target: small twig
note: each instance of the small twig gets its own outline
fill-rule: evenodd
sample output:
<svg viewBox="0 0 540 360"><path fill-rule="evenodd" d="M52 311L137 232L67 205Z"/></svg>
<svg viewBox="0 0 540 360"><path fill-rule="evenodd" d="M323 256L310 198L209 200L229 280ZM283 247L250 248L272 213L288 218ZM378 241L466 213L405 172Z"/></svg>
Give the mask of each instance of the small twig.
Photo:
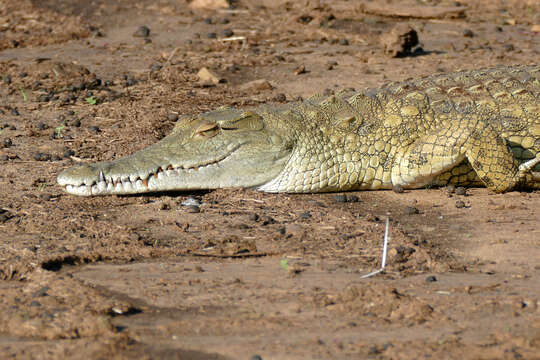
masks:
<svg viewBox="0 0 540 360"><path fill-rule="evenodd" d="M229 37L218 39L223 42L234 41L245 41L246 39L246 37L244 36L231 36L233 37Z"/></svg>
<svg viewBox="0 0 540 360"><path fill-rule="evenodd" d="M361 276L361 278L367 278L383 272L386 265L387 249L389 234L389 219L387 216L386 222L384 239L383 244L383 250L381 264L381 268L378 270L372 272L365 275Z"/></svg>
<svg viewBox="0 0 540 360"><path fill-rule="evenodd" d="M176 54L180 48L178 47L177 47L174 49L173 50L169 56L166 61L166 64L170 64L173 58Z"/></svg>

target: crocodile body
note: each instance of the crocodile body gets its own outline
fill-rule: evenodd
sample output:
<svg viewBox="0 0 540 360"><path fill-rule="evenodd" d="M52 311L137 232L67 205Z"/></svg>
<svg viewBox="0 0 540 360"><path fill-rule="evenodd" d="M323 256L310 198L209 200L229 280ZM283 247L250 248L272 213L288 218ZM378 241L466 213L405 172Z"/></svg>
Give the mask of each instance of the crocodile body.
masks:
<svg viewBox="0 0 540 360"><path fill-rule="evenodd" d="M80 165L62 172L57 181L70 193L78 195L126 194L173 190L205 189L227 187L251 187L262 191L296 193L338 191L361 189L417 188L452 184L463 186L485 186L498 192L524 187L540 189L540 65L520 65L434 75L354 93L344 93L329 97L315 96L302 102L276 106L267 105L251 109L222 108L204 114L181 117L172 133L157 143L130 156L115 161Z"/></svg>

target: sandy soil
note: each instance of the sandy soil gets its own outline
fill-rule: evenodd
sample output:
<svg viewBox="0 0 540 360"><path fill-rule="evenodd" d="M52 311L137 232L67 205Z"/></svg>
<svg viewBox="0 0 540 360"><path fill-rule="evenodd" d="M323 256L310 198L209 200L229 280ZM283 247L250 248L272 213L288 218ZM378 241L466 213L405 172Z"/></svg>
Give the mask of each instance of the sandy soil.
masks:
<svg viewBox="0 0 540 360"><path fill-rule="evenodd" d="M501 64L534 63L540 58L540 4L536 1L371 1L237 1L231 9L193 9L183 0L15 1L0 2L0 352L2 358L35 359L61 358L234 359L415 359L419 358L508 359L540 359L540 192L513 192L498 196L484 189L470 189L460 195L441 188L396 193L388 191L305 195L265 194L247 190L233 190L82 199L64 194L54 179L61 170L78 162L111 159L141 149L167 134L180 114L205 111L223 105L243 106L296 100L317 91L329 94L340 88L363 88L426 74ZM413 56L394 58L385 53L384 38L396 24L410 24L418 33L421 47ZM360 276L378 268L386 218L390 218L390 250L386 273L366 279ZM224 80L212 86L200 83L196 73L204 66ZM142 24L151 29L148 37L132 36ZM203 202L198 208L181 205L190 196ZM262 78L272 86L244 85Z"/></svg>

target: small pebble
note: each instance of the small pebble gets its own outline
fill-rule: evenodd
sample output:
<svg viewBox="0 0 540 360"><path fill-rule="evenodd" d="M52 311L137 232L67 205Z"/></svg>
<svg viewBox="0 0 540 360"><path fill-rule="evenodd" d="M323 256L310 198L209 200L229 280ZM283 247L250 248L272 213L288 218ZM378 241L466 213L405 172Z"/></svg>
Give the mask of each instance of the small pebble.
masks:
<svg viewBox="0 0 540 360"><path fill-rule="evenodd" d="M312 217L311 213L308 211L306 212L305 212L301 214L300 213L300 218L304 220L308 219Z"/></svg>
<svg viewBox="0 0 540 360"><path fill-rule="evenodd" d="M213 32L211 32L207 34L207 38L212 39L216 39L217 37L217 33Z"/></svg>
<svg viewBox="0 0 540 360"><path fill-rule="evenodd" d="M470 38L474 37L474 35L473 31L469 29L465 29L463 32L463 36L465 37L469 37Z"/></svg>
<svg viewBox="0 0 540 360"><path fill-rule="evenodd" d="M36 126L38 130L44 130L48 128L48 125L42 122L41 122L36 125Z"/></svg>
<svg viewBox="0 0 540 360"><path fill-rule="evenodd" d="M5 222L14 216L8 211L0 208L0 223L4 223Z"/></svg>
<svg viewBox="0 0 540 360"><path fill-rule="evenodd" d="M394 185L393 184L392 190L396 193L404 193L404 190L402 186L398 184Z"/></svg>
<svg viewBox="0 0 540 360"><path fill-rule="evenodd" d="M43 193L39 195L40 199L44 200L45 201L50 201L50 200L52 197L52 195L50 194Z"/></svg>
<svg viewBox="0 0 540 360"><path fill-rule="evenodd" d="M355 195L349 195L347 199L347 202L353 203L358 202L360 201L359 197Z"/></svg>
<svg viewBox="0 0 540 360"><path fill-rule="evenodd" d="M3 140L2 144L4 148L8 148L12 146L13 144L12 140L9 138L7 138Z"/></svg>
<svg viewBox="0 0 540 360"><path fill-rule="evenodd" d="M170 210L171 208L170 204L166 202L163 202L160 206L160 210Z"/></svg>
<svg viewBox="0 0 540 360"><path fill-rule="evenodd" d="M133 33L133 37L148 37L150 34L150 30L147 26L143 25L142 26L138 26L140 27Z"/></svg>
<svg viewBox="0 0 540 360"><path fill-rule="evenodd" d="M256 354L256 355L251 356L250 360L263 360L261 356Z"/></svg>
<svg viewBox="0 0 540 360"><path fill-rule="evenodd" d="M285 227L281 227L278 231L281 235L285 235L286 233L286 229Z"/></svg>
<svg viewBox="0 0 540 360"><path fill-rule="evenodd" d="M19 116L20 114L17 108L13 108L11 111L11 114L14 116Z"/></svg>
<svg viewBox="0 0 540 360"><path fill-rule="evenodd" d="M452 194L455 193L456 189L454 185L448 185L446 188L448 194Z"/></svg>
<svg viewBox="0 0 540 360"><path fill-rule="evenodd" d="M257 221L259 219L259 215L255 213L253 213L249 215L248 218L249 220L253 221Z"/></svg>
<svg viewBox="0 0 540 360"><path fill-rule="evenodd" d="M286 95L282 93L278 93L278 95L277 93L273 100L277 102L286 102Z"/></svg>
<svg viewBox="0 0 540 360"><path fill-rule="evenodd" d="M428 276L426 278L426 282L436 282L437 280L437 278L433 275Z"/></svg>
<svg viewBox="0 0 540 360"><path fill-rule="evenodd" d="M20 78L24 78L28 76L28 73L26 72L21 72L19 75Z"/></svg>
<svg viewBox="0 0 540 360"><path fill-rule="evenodd" d="M346 194L338 194L334 196L334 200L337 202L343 203L347 202L347 198Z"/></svg>
<svg viewBox="0 0 540 360"><path fill-rule="evenodd" d="M68 148L64 150L63 154L64 158L70 158L70 157L75 155L75 152L72 150Z"/></svg>
<svg viewBox="0 0 540 360"><path fill-rule="evenodd" d="M99 127L94 125L93 126L89 126L88 129L90 132L97 133L101 131Z"/></svg>
<svg viewBox="0 0 540 360"><path fill-rule="evenodd" d="M458 187L455 189L455 193L458 195L463 195L463 196L467 195L466 193L467 189L464 187Z"/></svg>
<svg viewBox="0 0 540 360"><path fill-rule="evenodd" d="M261 219L263 225L274 224L275 222L275 220L271 217L267 215L264 215Z"/></svg>
<svg viewBox="0 0 540 360"><path fill-rule="evenodd" d="M349 44L349 43L348 39L340 39L339 41L339 45L346 46L350 45Z"/></svg>
<svg viewBox="0 0 540 360"><path fill-rule="evenodd" d="M220 35L223 37L230 37L234 35L234 32L230 29L223 29L225 30L221 31Z"/></svg>
<svg viewBox="0 0 540 360"><path fill-rule="evenodd" d="M465 207L465 203L463 201L460 200L456 201L456 205L455 203L456 208L463 208Z"/></svg>
<svg viewBox="0 0 540 360"><path fill-rule="evenodd" d="M11 85L12 80L11 76L7 75L3 78L3 80L4 82L9 85L10 83Z"/></svg>
<svg viewBox="0 0 540 360"><path fill-rule="evenodd" d="M32 155L32 156L34 160L39 161L47 161L51 160L51 155L49 154L38 152L37 152Z"/></svg>
<svg viewBox="0 0 540 360"><path fill-rule="evenodd" d="M202 21L206 24L213 24L213 19L209 17L207 18L206 18Z"/></svg>
<svg viewBox="0 0 540 360"><path fill-rule="evenodd" d="M222 24L226 24L230 23L230 20L227 18L223 18L219 20L219 23Z"/></svg>
<svg viewBox="0 0 540 360"><path fill-rule="evenodd" d="M189 197L183 201L181 203L182 206L199 206L202 204L201 200L191 196Z"/></svg>

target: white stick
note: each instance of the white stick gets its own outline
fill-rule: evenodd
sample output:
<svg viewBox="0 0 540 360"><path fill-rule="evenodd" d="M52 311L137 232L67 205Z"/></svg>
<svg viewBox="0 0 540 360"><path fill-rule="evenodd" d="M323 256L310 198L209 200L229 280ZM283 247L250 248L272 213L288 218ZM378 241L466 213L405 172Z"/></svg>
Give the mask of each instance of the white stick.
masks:
<svg viewBox="0 0 540 360"><path fill-rule="evenodd" d="M387 249L388 245L389 233L389 219L387 216L386 221L385 232L383 244L383 248L381 264L381 268L378 270L372 272L365 275L361 276L361 278L367 278L383 272L386 265Z"/></svg>

